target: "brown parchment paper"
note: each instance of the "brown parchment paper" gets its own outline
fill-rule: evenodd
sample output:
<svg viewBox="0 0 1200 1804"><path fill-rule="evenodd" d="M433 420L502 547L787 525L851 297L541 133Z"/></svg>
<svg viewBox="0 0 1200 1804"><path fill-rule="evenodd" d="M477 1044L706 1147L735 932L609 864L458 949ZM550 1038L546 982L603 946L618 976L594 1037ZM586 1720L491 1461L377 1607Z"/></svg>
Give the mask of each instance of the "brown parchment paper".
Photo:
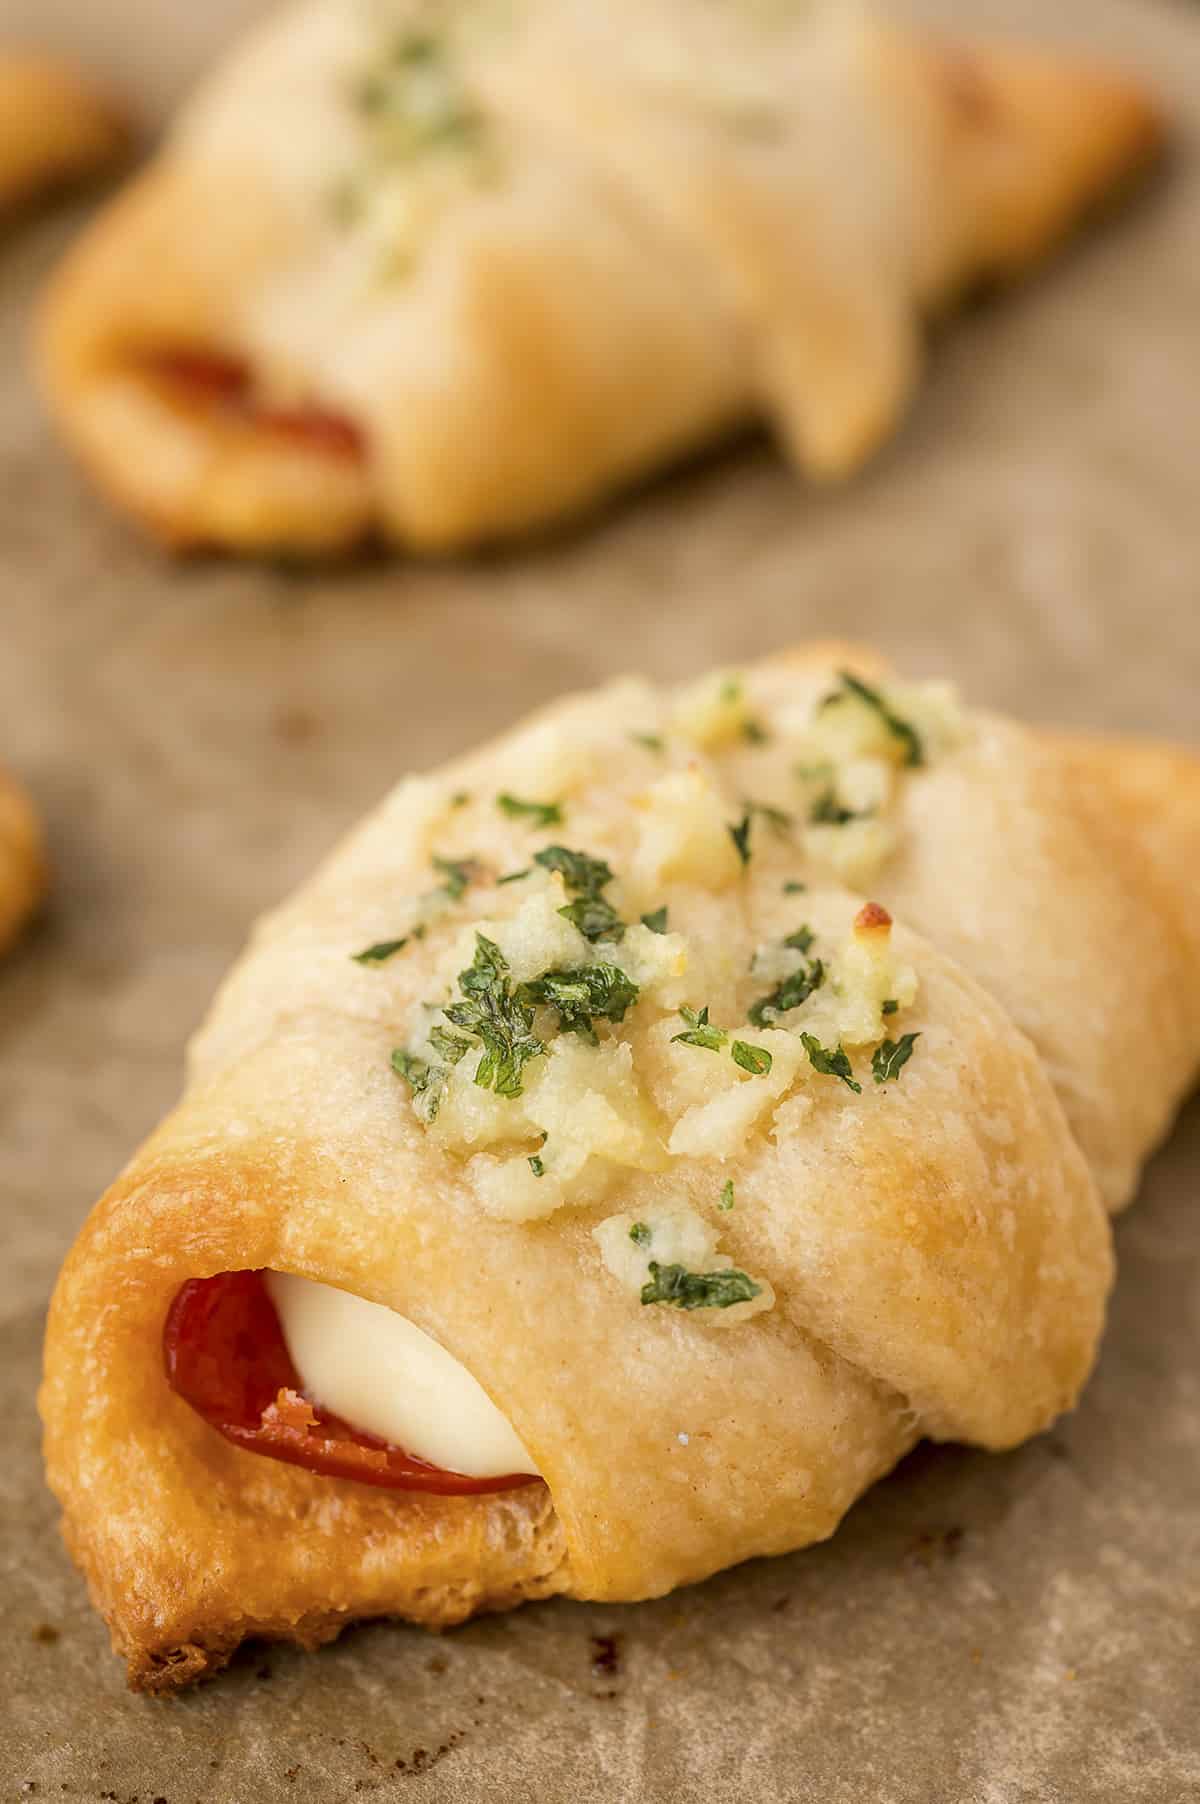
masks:
<svg viewBox="0 0 1200 1804"><path fill-rule="evenodd" d="M1009 1457L923 1447L861 1504L829 1546L736 1570L656 1604L622 1609L551 1602L436 1639L399 1625L363 1628L316 1657L251 1648L221 1680L171 1705L131 1697L60 1544L41 1474L33 1401L45 1296L84 1211L177 1091L182 1044L255 913L285 892L404 767L430 765L553 693L636 665L666 677L748 657L809 633L851 632L876 640L916 670L953 673L975 696L1037 720L1200 737L1200 5L1171 0L945 1L943 16L1058 37L1119 56L1154 75L1180 115L1181 149L1170 180L1020 293L976 311L943 336L912 424L864 478L831 496L802 491L759 442L664 482L593 525L522 554L434 568L368 561L332 574L162 560L105 511L57 455L31 394L22 355L28 302L83 212L27 221L0 242L0 752L27 776L48 820L58 879L52 913L0 976L0 1797L177 1804L340 1800L795 1800L817 1804L1170 1804L1200 1797L1200 1112L1189 1110L1118 1231L1121 1272L1101 1367L1078 1413ZM155 108L252 2L0 0L0 32L71 44ZM1137 1059L1138 1022L1112 1056Z"/></svg>

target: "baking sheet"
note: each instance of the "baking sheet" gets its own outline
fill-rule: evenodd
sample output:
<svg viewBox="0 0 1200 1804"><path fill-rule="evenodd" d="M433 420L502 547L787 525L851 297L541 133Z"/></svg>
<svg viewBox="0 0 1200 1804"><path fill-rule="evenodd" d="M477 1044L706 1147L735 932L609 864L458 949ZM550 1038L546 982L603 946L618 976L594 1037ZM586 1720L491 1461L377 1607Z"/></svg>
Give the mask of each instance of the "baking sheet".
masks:
<svg viewBox="0 0 1200 1804"><path fill-rule="evenodd" d="M403 1626L368 1626L316 1657L252 1647L222 1679L173 1704L132 1698L57 1539L54 1507L42 1488L33 1402L44 1301L65 1248L90 1203L177 1091L182 1044L255 913L287 890L402 769L432 764L544 698L636 665L666 677L749 657L808 634L850 632L878 642L917 672L948 671L977 697L1035 719L1200 739L1200 148L1200 9L1181 0L1072 0L1055 8L970 2L954 16L1043 31L1116 53L1154 74L1181 114L1184 144L1169 182L1018 294L974 312L944 336L912 424L867 475L837 495L806 494L758 441L669 479L594 524L526 552L432 568L367 560L337 573L162 561L101 508L51 445L23 369L28 302L85 209L27 220L0 245L0 753L25 773L48 819L58 877L52 914L0 975L0 1409L9 1434L0 1476L0 1796L218 1804L347 1799L752 1800L832 1804L1170 1804L1200 1796L1200 1111L1193 1104L1118 1231L1121 1275L1099 1372L1077 1414L1007 1457L924 1447L860 1504L828 1546L741 1568L657 1603L627 1608L542 1604L435 1639ZM178 71L252 5L229 0L168 31L162 1L0 0L0 27L43 26L159 103Z"/></svg>

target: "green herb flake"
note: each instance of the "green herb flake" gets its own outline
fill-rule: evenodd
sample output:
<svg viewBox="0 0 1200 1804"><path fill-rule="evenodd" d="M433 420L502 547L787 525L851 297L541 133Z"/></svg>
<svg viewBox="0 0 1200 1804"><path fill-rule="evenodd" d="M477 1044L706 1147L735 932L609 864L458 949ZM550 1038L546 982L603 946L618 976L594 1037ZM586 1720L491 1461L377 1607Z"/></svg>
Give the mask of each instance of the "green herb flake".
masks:
<svg viewBox="0 0 1200 1804"><path fill-rule="evenodd" d="M672 1036L672 1043L682 1043L708 1050L720 1051L728 1039L728 1034L723 1030L711 1024L709 1020L709 1011L707 1006L698 1012L684 1005L678 1012L687 1025L687 1031Z"/></svg>
<svg viewBox="0 0 1200 1804"><path fill-rule="evenodd" d="M856 1093L861 1093L861 1084L855 1080L849 1058L840 1043L836 1049L831 1050L823 1046L816 1037L808 1033L802 1033L800 1037L812 1066L818 1073L839 1079L850 1089Z"/></svg>
<svg viewBox="0 0 1200 1804"><path fill-rule="evenodd" d="M903 747L903 763L911 767L922 766L925 761L924 748L920 737L913 725L893 711L880 691L844 669L838 673L844 694L852 695L875 711L891 734ZM835 692L820 705L826 706L843 698Z"/></svg>
<svg viewBox="0 0 1200 1804"><path fill-rule="evenodd" d="M751 1024L758 1027L765 1027L773 1024L778 1017L800 1006L823 984L826 972L823 961L818 958L800 967L781 981L772 992L752 1004L747 1017ZM789 946L800 936L794 936L784 943ZM807 945L796 949L807 951Z"/></svg>
<svg viewBox="0 0 1200 1804"><path fill-rule="evenodd" d="M576 893L575 900L558 910L559 914L572 922L583 936L593 943L603 940L618 942L624 937L625 927L614 908L601 893L614 876L606 861L554 844L535 853L535 862L544 868L559 873L568 889Z"/></svg>
<svg viewBox="0 0 1200 1804"><path fill-rule="evenodd" d="M642 915L641 920L642 924L652 932L661 935L668 931L668 909L666 904L656 910Z"/></svg>
<svg viewBox="0 0 1200 1804"><path fill-rule="evenodd" d="M795 950L803 954L807 954L813 945L815 936L813 930L805 923L800 928L790 935L786 936L782 943L786 948Z"/></svg>
<svg viewBox="0 0 1200 1804"><path fill-rule="evenodd" d="M522 1003L548 1004L558 1012L560 1031L577 1033L590 1044L597 1044L593 1021L602 1018L618 1024L638 999L639 988L619 967L598 961L595 965L547 972L520 987L518 998Z"/></svg>
<svg viewBox="0 0 1200 1804"><path fill-rule="evenodd" d="M450 798L450 804L451 808L456 810L468 805L471 799L469 792L463 791L458 791Z"/></svg>
<svg viewBox="0 0 1200 1804"><path fill-rule="evenodd" d="M545 1173L545 1168L544 1163L539 1155L533 1155L528 1158L529 1166L534 1176L540 1179Z"/></svg>
<svg viewBox="0 0 1200 1804"><path fill-rule="evenodd" d="M463 1001L447 1005L443 1011L448 1021L482 1043L483 1051L474 1075L475 1084L509 1099L521 1095L524 1064L545 1051L544 1042L532 1032L533 1019L530 1005L519 995L514 995L508 980L510 968L498 945L476 931L476 950L472 965L457 976Z"/></svg>
<svg viewBox="0 0 1200 1804"><path fill-rule="evenodd" d="M483 119L466 94L451 63L444 42L428 31L412 31L401 36L352 89L352 101L377 134L377 155L386 162L406 159L441 144L464 144L476 138L482 129Z"/></svg>
<svg viewBox="0 0 1200 1804"><path fill-rule="evenodd" d="M872 1067L875 1083L882 1084L898 1079L903 1068L911 1056L916 1039L920 1036L918 1032L909 1032L902 1035L898 1042L888 1038L875 1048L872 1057Z"/></svg>
<svg viewBox="0 0 1200 1804"><path fill-rule="evenodd" d="M563 807L559 802L543 802L521 799L508 792L502 792L496 796L497 807L511 819L527 818L535 829L540 830L563 824L564 819Z"/></svg>
<svg viewBox="0 0 1200 1804"><path fill-rule="evenodd" d="M899 1007L899 1002L895 999L885 999L881 1006L881 1013L885 1016L889 1016L897 1012Z"/></svg>
<svg viewBox="0 0 1200 1804"><path fill-rule="evenodd" d="M742 698L742 683L739 677L731 677L722 681L719 692L719 700L723 705L732 706L740 702Z"/></svg>
<svg viewBox="0 0 1200 1804"><path fill-rule="evenodd" d="M388 960L407 945L410 935L399 938L377 942L352 956L354 962L363 965L379 964Z"/></svg>
<svg viewBox="0 0 1200 1804"><path fill-rule="evenodd" d="M795 818L791 813L772 805L748 799L743 803L749 815L761 816L777 835L784 838L794 828Z"/></svg>
<svg viewBox="0 0 1200 1804"><path fill-rule="evenodd" d="M497 886L503 886L524 879L530 875L532 867L527 867L505 874L497 879Z"/></svg>
<svg viewBox="0 0 1200 1804"><path fill-rule="evenodd" d="M733 1209L735 1201L734 1183L732 1179L727 1179L723 1186L717 1208L723 1212L727 1212Z"/></svg>
<svg viewBox="0 0 1200 1804"><path fill-rule="evenodd" d="M751 1075L762 1076L769 1074L773 1063L772 1054L766 1049L735 1039L731 1046L731 1056L736 1064Z"/></svg>
<svg viewBox="0 0 1200 1804"><path fill-rule="evenodd" d="M477 861L469 857L461 860L447 859L434 854L431 860L433 867L444 879L439 888L452 901L460 900L471 883L478 880L483 873Z"/></svg>
<svg viewBox="0 0 1200 1804"><path fill-rule="evenodd" d="M652 1232L649 1226L643 1222L636 1222L629 1228L629 1239L638 1245L648 1245L652 1238Z"/></svg>
<svg viewBox="0 0 1200 1804"><path fill-rule="evenodd" d="M613 879L613 872L605 861L558 845L553 845L540 850L534 855L536 863L546 869L560 874L569 890L586 894L598 893Z"/></svg>
<svg viewBox="0 0 1200 1804"><path fill-rule="evenodd" d="M833 786L829 784L812 802L809 812L809 823L817 825L843 826L859 818L865 818L871 811L856 811L839 802Z"/></svg>
<svg viewBox="0 0 1200 1804"><path fill-rule="evenodd" d="M771 735L763 724L755 718L747 717L741 724L741 736L748 743L754 745L761 745L769 742Z"/></svg>
<svg viewBox="0 0 1200 1804"><path fill-rule="evenodd" d="M794 894L805 893L808 887L806 883L796 880L786 880L782 886L784 894Z"/></svg>
<svg viewBox="0 0 1200 1804"><path fill-rule="evenodd" d="M472 1042L468 1037L453 1032L436 1024L430 1030L429 1036L431 1044L448 1065L456 1065L471 1050Z"/></svg>
<svg viewBox="0 0 1200 1804"><path fill-rule="evenodd" d="M753 1299L761 1293L761 1287L742 1271L732 1268L706 1273L692 1273L680 1264L660 1265L656 1260L649 1263L650 1280L641 1290L642 1305L661 1304L685 1310L713 1307L724 1308Z"/></svg>
<svg viewBox="0 0 1200 1804"><path fill-rule="evenodd" d="M751 855L750 846L750 835L752 819L752 812L747 810L738 824L728 824L728 830L736 849L743 868L749 864Z"/></svg>
<svg viewBox="0 0 1200 1804"><path fill-rule="evenodd" d="M400 1048L395 1048L390 1060L393 1071L407 1082L421 1114L427 1122L432 1122L437 1116L441 1093L447 1075L446 1070Z"/></svg>
<svg viewBox="0 0 1200 1804"><path fill-rule="evenodd" d="M594 943L602 941L618 942L624 937L625 927L611 904L602 896L581 896L558 910L559 914L571 922L587 941Z"/></svg>
<svg viewBox="0 0 1200 1804"><path fill-rule="evenodd" d="M661 735L650 732L631 732L629 736L631 741L656 754L662 754L665 749L665 742Z"/></svg>

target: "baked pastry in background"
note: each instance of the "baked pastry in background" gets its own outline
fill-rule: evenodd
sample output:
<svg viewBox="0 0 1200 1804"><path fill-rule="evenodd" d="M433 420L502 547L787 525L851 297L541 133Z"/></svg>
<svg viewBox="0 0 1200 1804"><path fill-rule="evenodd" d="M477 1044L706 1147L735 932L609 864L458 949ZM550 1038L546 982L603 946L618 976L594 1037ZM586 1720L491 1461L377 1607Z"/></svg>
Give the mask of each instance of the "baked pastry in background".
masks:
<svg viewBox="0 0 1200 1804"><path fill-rule="evenodd" d="M260 925L193 1045L187 1094L97 1206L66 1263L50 1312L42 1402L48 1471L69 1540L136 1687L164 1691L217 1668L252 1634L316 1645L357 1617L394 1614L437 1625L548 1594L629 1601L828 1536L852 1501L922 1436L1010 1448L1072 1406L1094 1360L1112 1271L1106 1200L1121 1203L1200 1065L1200 939L1189 897L1200 841L1200 760L1162 747L1060 739L963 706L945 685L904 683L870 655L826 645L666 692L634 679L558 703L483 750L400 787L293 899ZM1137 1021L1137 1058L1117 1057Z"/></svg>
<svg viewBox="0 0 1200 1804"><path fill-rule="evenodd" d="M23 790L0 767L0 953L9 946L25 924L43 895L46 885L46 865L40 829L32 806Z"/></svg>
<svg viewBox="0 0 1200 1804"><path fill-rule="evenodd" d="M71 70L46 56L0 49L0 211L11 210L49 189L86 177L114 160L128 144L127 130L108 101Z"/></svg>
<svg viewBox="0 0 1200 1804"><path fill-rule="evenodd" d="M64 435L109 497L170 544L332 553L369 534L432 552L523 533L580 510L749 420L766 419L799 471L830 481L854 471L895 428L921 373L923 325L974 283L1017 275L1156 152L1163 130L1155 104L1132 79L1022 47L938 41L887 26L850 0L695 6L691 0L464 0L304 1L253 32L186 108L162 153L75 246L48 294L40 325L43 380Z"/></svg>

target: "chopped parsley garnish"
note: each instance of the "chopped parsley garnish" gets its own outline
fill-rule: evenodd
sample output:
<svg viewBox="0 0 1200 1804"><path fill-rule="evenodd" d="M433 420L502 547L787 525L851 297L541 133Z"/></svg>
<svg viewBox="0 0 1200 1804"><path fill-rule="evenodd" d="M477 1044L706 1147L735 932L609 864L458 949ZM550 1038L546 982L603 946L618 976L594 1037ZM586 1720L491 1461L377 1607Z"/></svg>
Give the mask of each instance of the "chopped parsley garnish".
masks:
<svg viewBox="0 0 1200 1804"><path fill-rule="evenodd" d="M598 1017L618 1023L636 1002L639 994L638 986L617 966L602 962L589 966L547 972L520 987L517 995L521 1001L548 1004L558 1011L560 1031L577 1033L590 1044L597 1044L593 1023Z"/></svg>
<svg viewBox="0 0 1200 1804"><path fill-rule="evenodd" d="M612 905L602 896L580 896L576 900L560 909L559 914L570 921L589 942L595 943L601 941L619 942L624 936L625 928Z"/></svg>
<svg viewBox="0 0 1200 1804"><path fill-rule="evenodd" d="M857 811L846 806L839 801L833 787L829 784L812 802L808 817L811 824L841 826L860 818L866 818L873 810Z"/></svg>
<svg viewBox="0 0 1200 1804"><path fill-rule="evenodd" d="M635 1244L642 1245L648 1244L652 1238L652 1231L645 1222L636 1222L629 1228L629 1237Z"/></svg>
<svg viewBox="0 0 1200 1804"><path fill-rule="evenodd" d="M505 874L497 879L497 886L506 885L520 880L530 875L532 867L527 867Z"/></svg>
<svg viewBox="0 0 1200 1804"><path fill-rule="evenodd" d="M665 934L668 930L668 909L666 904L656 910L642 915L641 920L642 924L655 934Z"/></svg>
<svg viewBox="0 0 1200 1804"><path fill-rule="evenodd" d="M752 822L756 816L762 817L777 835L786 836L794 826L794 817L785 811L772 805L745 799L743 817L739 823L729 825L728 829L738 853L743 866L749 863L751 855L750 839Z"/></svg>
<svg viewBox="0 0 1200 1804"><path fill-rule="evenodd" d="M783 945L787 948L795 950L803 954L807 954L813 945L815 936L813 930L805 923L798 929L783 940Z"/></svg>
<svg viewBox="0 0 1200 1804"><path fill-rule="evenodd" d="M533 1155L528 1158L529 1166L534 1176L540 1178L545 1175L545 1168L544 1163L539 1155Z"/></svg>
<svg viewBox="0 0 1200 1804"><path fill-rule="evenodd" d="M825 1047L812 1035L806 1032L800 1036L812 1066L818 1073L839 1079L850 1089L856 1093L861 1093L862 1085L855 1080L849 1058L840 1044L832 1050Z"/></svg>
<svg viewBox="0 0 1200 1804"><path fill-rule="evenodd" d="M544 868L559 873L568 889L576 893L575 900L557 911L571 922L585 938L594 943L603 940L618 942L624 935L625 927L611 904L604 898L602 891L613 878L613 873L606 862L555 844L535 853L535 862Z"/></svg>
<svg viewBox="0 0 1200 1804"><path fill-rule="evenodd" d="M452 901L460 900L471 883L478 880L482 874L482 869L476 860L469 858L454 860L434 855L431 860L433 867L445 879L438 888Z"/></svg>
<svg viewBox="0 0 1200 1804"><path fill-rule="evenodd" d="M450 806L454 809L459 809L467 805L471 799L469 793L465 791L458 791L451 797Z"/></svg>
<svg viewBox="0 0 1200 1804"><path fill-rule="evenodd" d="M884 1016L888 1016L897 1012L899 1007L899 1002L895 999L885 999L881 1006L881 1012Z"/></svg>
<svg viewBox="0 0 1200 1804"><path fill-rule="evenodd" d="M727 1032L709 1023L709 1011L707 1006L698 1012L684 1005L678 1012L687 1025L687 1031L672 1036L672 1043L682 1043L708 1050L720 1051L728 1039Z"/></svg>
<svg viewBox="0 0 1200 1804"><path fill-rule="evenodd" d="M428 1123L436 1119L442 1090L447 1075L445 1069L397 1047L391 1054L391 1064L394 1071L408 1083L420 1113Z"/></svg>
<svg viewBox="0 0 1200 1804"><path fill-rule="evenodd" d="M528 818L532 826L539 830L562 824L565 819L561 803L521 799L507 792L502 792L495 797L498 808L510 818Z"/></svg>
<svg viewBox="0 0 1200 1804"><path fill-rule="evenodd" d="M461 144L475 139L482 127L482 117L464 91L449 61L445 44L430 32L415 30L400 35L387 54L358 83L351 98L361 113L375 124L380 135L379 152L388 160L408 157L439 144Z"/></svg>
<svg viewBox="0 0 1200 1804"><path fill-rule="evenodd" d="M807 886L804 882L796 880L786 880L783 885L783 894L794 894L803 893L807 890Z"/></svg>
<svg viewBox="0 0 1200 1804"><path fill-rule="evenodd" d="M832 706L852 695L875 711L891 735L900 742L903 749L903 764L914 767L925 763L923 742L912 724L894 712L880 691L844 669L838 675L844 690L840 693L835 691L823 700L821 707Z"/></svg>
<svg viewBox="0 0 1200 1804"><path fill-rule="evenodd" d="M752 819L752 812L747 810L739 823L727 825L729 832L743 867L747 866L751 858L750 846L750 834Z"/></svg>
<svg viewBox="0 0 1200 1804"><path fill-rule="evenodd" d="M786 836L795 825L795 817L790 813L772 805L746 799L744 805L750 815L757 815L762 817L777 835Z"/></svg>
<svg viewBox="0 0 1200 1804"><path fill-rule="evenodd" d="M770 734L762 723L753 717L747 717L741 724L741 734L744 740L750 744L759 745L767 743L770 738Z"/></svg>
<svg viewBox="0 0 1200 1804"><path fill-rule="evenodd" d="M662 737L656 733L646 732L631 732L629 736L631 740L646 749L660 755L665 750L665 743Z"/></svg>
<svg viewBox="0 0 1200 1804"><path fill-rule="evenodd" d="M916 1039L920 1036L918 1032L909 1032L902 1035L898 1042L888 1038L875 1048L872 1057L872 1067L875 1083L882 1084L898 1078L903 1067L911 1056Z"/></svg>
<svg viewBox="0 0 1200 1804"><path fill-rule="evenodd" d="M649 1263L650 1281L641 1289L641 1301L644 1305L663 1304L686 1310L710 1307L724 1308L740 1302L750 1301L761 1293L761 1287L744 1272L732 1268L706 1273L692 1273L680 1264L660 1265L656 1260Z"/></svg>
<svg viewBox="0 0 1200 1804"><path fill-rule="evenodd" d="M825 977L825 965L818 957L807 964L802 964L779 983L774 990L751 1005L747 1018L754 1026L763 1027L773 1024L778 1017L800 1006L822 985ZM796 945L800 935L793 936L783 943L801 951L807 951L813 940L810 933L806 945ZM801 934L808 933L808 929L802 929Z"/></svg>
<svg viewBox="0 0 1200 1804"><path fill-rule="evenodd" d="M591 857L584 853L555 845L541 849L535 855L535 862L548 870L558 872L569 890L584 893L597 893L613 879L613 872L605 861Z"/></svg>
<svg viewBox="0 0 1200 1804"><path fill-rule="evenodd" d="M406 946L411 936L406 935L400 938L377 942L352 956L354 962L364 965L383 963Z"/></svg>
<svg viewBox="0 0 1200 1804"><path fill-rule="evenodd" d="M735 1063L750 1074L757 1076L769 1074L773 1061L772 1054L766 1049L735 1039L731 1046L731 1054Z"/></svg>
<svg viewBox="0 0 1200 1804"><path fill-rule="evenodd" d="M455 1065L471 1050L472 1042L468 1037L453 1032L436 1024L430 1030L429 1036L431 1044L448 1065Z"/></svg>
<svg viewBox="0 0 1200 1804"><path fill-rule="evenodd" d="M483 1051L474 1075L476 1085L513 1099L522 1093L522 1072L527 1061L545 1052L544 1042L532 1032L532 1009L520 994L514 995L509 982L510 968L498 945L477 931L474 963L457 976L463 1001L446 1005L443 1012L448 1020L482 1043Z"/></svg>
<svg viewBox="0 0 1200 1804"><path fill-rule="evenodd" d="M733 1179L727 1179L723 1185L719 1201L717 1206L719 1210L726 1212L733 1209L735 1198Z"/></svg>

